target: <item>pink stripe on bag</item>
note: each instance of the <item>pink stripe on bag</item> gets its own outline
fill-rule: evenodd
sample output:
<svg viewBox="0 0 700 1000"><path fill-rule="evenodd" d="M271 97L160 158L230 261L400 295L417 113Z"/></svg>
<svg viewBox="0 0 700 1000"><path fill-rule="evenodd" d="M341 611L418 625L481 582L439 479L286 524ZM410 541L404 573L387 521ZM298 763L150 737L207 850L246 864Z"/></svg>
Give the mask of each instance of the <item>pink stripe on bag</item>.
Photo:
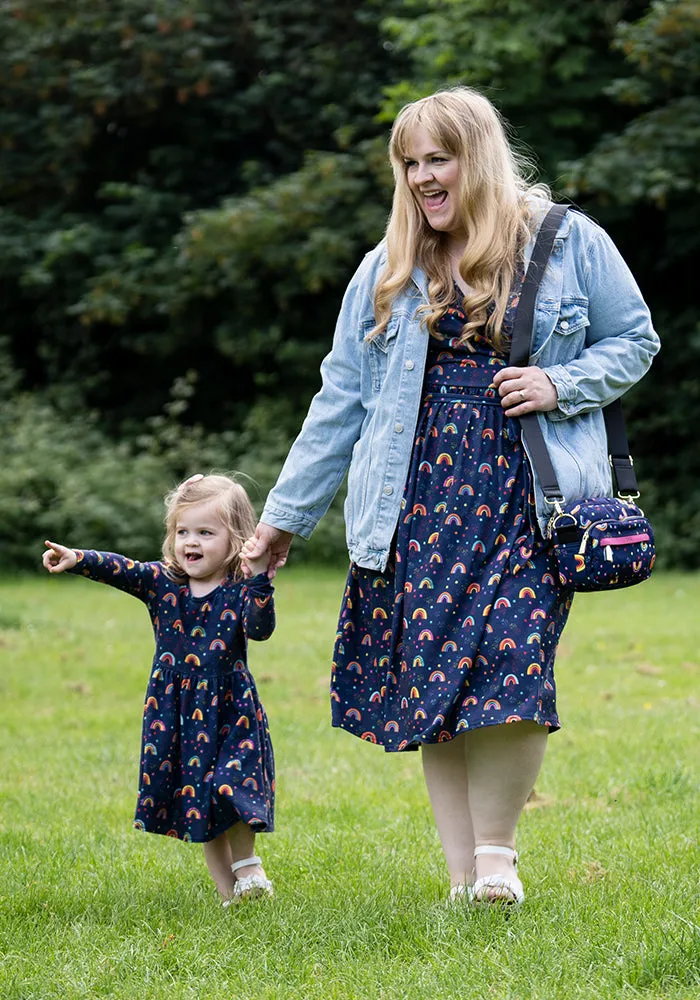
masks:
<svg viewBox="0 0 700 1000"><path fill-rule="evenodd" d="M646 533L639 533L639 534L624 536L616 538L609 538L605 539L600 542L601 546L611 546L635 543L640 542L649 541L649 535Z"/></svg>

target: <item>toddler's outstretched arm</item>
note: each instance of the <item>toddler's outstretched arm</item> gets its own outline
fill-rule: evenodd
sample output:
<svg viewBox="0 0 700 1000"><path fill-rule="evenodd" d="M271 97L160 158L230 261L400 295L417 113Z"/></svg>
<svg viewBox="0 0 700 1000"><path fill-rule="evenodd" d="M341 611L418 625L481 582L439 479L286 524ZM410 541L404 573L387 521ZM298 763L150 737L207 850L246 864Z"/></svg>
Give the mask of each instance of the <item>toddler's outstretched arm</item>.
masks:
<svg viewBox="0 0 700 1000"><path fill-rule="evenodd" d="M70 549L56 543L46 541L47 549L43 557L44 566L52 573L67 571L110 586L132 595L148 604L157 601L159 589L158 580L167 584L162 564L155 562L143 563L115 553L94 550ZM172 589L177 590L177 585L172 583Z"/></svg>
<svg viewBox="0 0 700 1000"><path fill-rule="evenodd" d="M51 573L60 573L74 568L77 562L77 556L74 550L46 539L45 544L48 548L43 552L42 560L44 567Z"/></svg>

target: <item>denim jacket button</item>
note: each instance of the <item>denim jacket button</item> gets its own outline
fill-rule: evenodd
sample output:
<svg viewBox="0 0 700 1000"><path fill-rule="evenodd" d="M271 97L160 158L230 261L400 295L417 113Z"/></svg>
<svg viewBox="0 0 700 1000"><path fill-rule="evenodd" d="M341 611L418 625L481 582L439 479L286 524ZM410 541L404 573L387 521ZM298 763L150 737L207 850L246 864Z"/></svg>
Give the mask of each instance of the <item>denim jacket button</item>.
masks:
<svg viewBox="0 0 700 1000"><path fill-rule="evenodd" d="M560 328L563 330L567 330L569 326L569 322L566 320L562 320L560 324Z"/></svg>
<svg viewBox="0 0 700 1000"><path fill-rule="evenodd" d="M390 485L386 485L383 490L383 493L387 496L388 496L392 495L393 491L393 487Z"/></svg>
<svg viewBox="0 0 700 1000"><path fill-rule="evenodd" d="M395 433L399 434L403 432L404 428L402 424L400 423L396 423L394 427L394 429Z"/></svg>
<svg viewBox="0 0 700 1000"><path fill-rule="evenodd" d="M413 370L415 365L413 360L410 359L405 362L405 368L410 371Z"/></svg>

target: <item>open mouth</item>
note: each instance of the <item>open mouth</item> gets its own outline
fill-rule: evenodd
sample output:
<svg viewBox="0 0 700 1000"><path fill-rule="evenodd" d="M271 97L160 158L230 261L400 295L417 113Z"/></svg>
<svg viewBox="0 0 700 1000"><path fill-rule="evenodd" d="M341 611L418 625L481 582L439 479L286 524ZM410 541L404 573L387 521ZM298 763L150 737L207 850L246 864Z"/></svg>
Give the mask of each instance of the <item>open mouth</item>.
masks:
<svg viewBox="0 0 700 1000"><path fill-rule="evenodd" d="M428 211L435 211L442 207L447 198L447 192L443 190L439 191L423 193L424 202L425 206Z"/></svg>
<svg viewBox="0 0 700 1000"><path fill-rule="evenodd" d="M194 563L202 559L202 555L197 553L188 553L185 557L188 564Z"/></svg>

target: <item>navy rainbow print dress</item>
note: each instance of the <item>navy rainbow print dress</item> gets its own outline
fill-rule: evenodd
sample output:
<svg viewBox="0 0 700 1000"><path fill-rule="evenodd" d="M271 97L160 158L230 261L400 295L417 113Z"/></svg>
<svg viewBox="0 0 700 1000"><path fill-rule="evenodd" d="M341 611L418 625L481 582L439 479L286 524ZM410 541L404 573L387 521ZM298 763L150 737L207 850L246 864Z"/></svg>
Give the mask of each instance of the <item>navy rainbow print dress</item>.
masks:
<svg viewBox="0 0 700 1000"><path fill-rule="evenodd" d="M265 640L275 628L273 588L265 573L243 582L226 581L203 597L193 597L188 586L175 583L166 576L162 562L138 562L113 553L75 550L78 558L74 572L125 591L145 602L153 624L156 646L144 709L139 790L134 825L138 829L195 842L208 842L241 820L254 830L271 832L274 827L274 759L266 715L247 665L247 639Z"/></svg>
<svg viewBox="0 0 700 1000"><path fill-rule="evenodd" d="M522 447L518 420L506 417L491 379L508 360L479 335L472 340L473 351L457 343L466 317L458 304L440 320L439 330L445 339L431 338L424 382L424 393L391 561L384 573L351 565L339 618L331 682L332 724L391 751L416 750L421 743L441 742L479 727L531 720L554 731L559 728L553 668L557 644L569 612L572 594L558 585L552 559L536 523L528 462ZM503 330L508 335L520 287L512 294Z"/></svg>

